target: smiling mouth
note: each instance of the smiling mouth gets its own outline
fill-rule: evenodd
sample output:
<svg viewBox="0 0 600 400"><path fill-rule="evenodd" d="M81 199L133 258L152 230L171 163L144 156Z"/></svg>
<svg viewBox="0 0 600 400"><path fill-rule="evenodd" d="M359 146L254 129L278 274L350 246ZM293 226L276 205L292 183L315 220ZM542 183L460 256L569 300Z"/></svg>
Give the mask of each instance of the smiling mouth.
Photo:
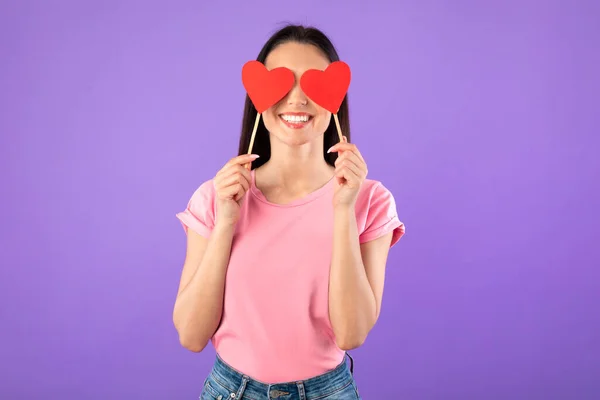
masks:
<svg viewBox="0 0 600 400"><path fill-rule="evenodd" d="M287 126L293 129L300 129L306 126L312 121L313 117L312 115L304 113L284 113L279 115L280 120Z"/></svg>

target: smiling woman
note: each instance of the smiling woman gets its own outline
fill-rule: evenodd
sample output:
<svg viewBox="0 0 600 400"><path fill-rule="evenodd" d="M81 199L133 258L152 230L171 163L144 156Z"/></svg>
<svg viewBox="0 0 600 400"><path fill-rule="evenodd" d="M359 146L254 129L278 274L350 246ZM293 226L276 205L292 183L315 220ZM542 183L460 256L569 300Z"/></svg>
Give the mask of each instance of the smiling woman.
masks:
<svg viewBox="0 0 600 400"><path fill-rule="evenodd" d="M299 26L288 26L275 33L264 45L256 60L264 64L270 70L280 66L286 67L292 70L296 78L293 89L287 95L296 97L301 93L300 78L305 71L313 68L323 71L330 63L341 60L338 53L329 39L319 30L312 28L306 28ZM252 163L257 168L269 161L271 155L271 138L269 133L275 125L276 107L272 107L263 117L258 126L252 152L261 156ZM323 108L319 108L321 124L314 128L323 136L324 157L328 164L333 166L338 154L327 154L326 150L338 142L335 124L331 124L331 114ZM258 112L247 95L245 103L238 154L245 154L250 145L251 133ZM341 104L338 114L342 131L350 142L351 140L347 94ZM286 112L284 107L292 108L292 106L279 103L280 113ZM312 112L317 113L317 106L308 99L306 103L313 107ZM311 115L309 110L304 109L300 111Z"/></svg>
<svg viewBox="0 0 600 400"><path fill-rule="evenodd" d="M202 389L202 399L360 399L353 375L353 361L347 352L361 345L378 319L382 300L385 268L389 250L404 234L404 224L398 219L394 198L381 182L367 178L367 164L358 148L349 142L349 125L347 96L342 102L337 114L345 136L340 143L331 112L312 101L303 91L299 82L307 70L324 70L339 58L329 39L317 29L290 25L273 35L259 53L258 60L269 70L281 67L291 70L295 78L293 86L281 100L265 110L256 134L255 154L246 154L258 111L247 97L238 157L230 159L213 178L204 182L193 194L186 209L177 215L187 234L187 252L173 315L182 346L199 353L211 340L217 353L214 366ZM251 171L243 166L253 161Z"/></svg>

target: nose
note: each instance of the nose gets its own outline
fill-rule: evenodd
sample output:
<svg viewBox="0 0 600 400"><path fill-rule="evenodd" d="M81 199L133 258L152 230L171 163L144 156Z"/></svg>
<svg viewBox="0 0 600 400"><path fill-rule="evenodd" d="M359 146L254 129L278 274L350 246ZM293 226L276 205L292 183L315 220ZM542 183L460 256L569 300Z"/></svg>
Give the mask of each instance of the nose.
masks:
<svg viewBox="0 0 600 400"><path fill-rule="evenodd" d="M302 106L306 106L308 103L308 99L302 90L299 84L299 80L296 79L295 83L291 90L288 94L287 99L287 104L293 106L299 105Z"/></svg>

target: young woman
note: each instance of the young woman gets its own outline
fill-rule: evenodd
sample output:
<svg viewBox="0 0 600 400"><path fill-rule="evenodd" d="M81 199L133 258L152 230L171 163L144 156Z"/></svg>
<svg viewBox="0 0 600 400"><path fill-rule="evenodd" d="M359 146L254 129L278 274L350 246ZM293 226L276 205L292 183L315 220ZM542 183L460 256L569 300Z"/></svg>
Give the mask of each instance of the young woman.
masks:
<svg viewBox="0 0 600 400"><path fill-rule="evenodd" d="M254 145L254 155L246 155L257 111L247 96L245 106L238 157L229 160L213 178L204 182L193 194L186 209L177 215L187 234L187 250L173 316L181 344L190 351L201 352L211 339L217 354L213 369L204 383L201 399L322 399L360 399L352 373L345 361L346 352L362 345L380 313L387 256L390 248L404 233L404 225L398 218L393 196L379 181L367 179L367 166L358 148L349 142L350 132L347 98L343 102L338 114L345 139L340 144L332 114L318 106L303 93L298 82L307 69L323 69L340 58L330 40L318 29L287 25L268 40L256 58L269 69L284 66L294 71L296 82L288 95L262 115Z"/></svg>

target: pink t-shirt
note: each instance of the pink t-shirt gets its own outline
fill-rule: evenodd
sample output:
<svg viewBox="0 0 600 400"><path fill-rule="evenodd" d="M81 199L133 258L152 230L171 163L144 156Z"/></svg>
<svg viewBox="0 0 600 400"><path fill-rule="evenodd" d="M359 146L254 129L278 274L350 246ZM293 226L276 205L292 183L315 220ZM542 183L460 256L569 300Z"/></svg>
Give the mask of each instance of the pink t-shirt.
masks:
<svg viewBox="0 0 600 400"><path fill-rule="evenodd" d="M237 370L265 383L279 383L306 379L334 369L343 359L345 352L337 347L329 318L328 303L328 288L333 236L334 216L332 203L335 181L331 179L327 184L303 198L284 205L270 203L255 185L253 169L251 186L242 203L241 216L236 227L226 279L222 322L212 338L213 346L222 359ZM404 235L404 224L398 219L394 197L379 181L366 180L361 188L355 208L361 244L393 231L392 246ZM213 180L203 183L193 194L186 209L177 215L186 230L191 229L208 238L216 222L216 201Z"/></svg>

